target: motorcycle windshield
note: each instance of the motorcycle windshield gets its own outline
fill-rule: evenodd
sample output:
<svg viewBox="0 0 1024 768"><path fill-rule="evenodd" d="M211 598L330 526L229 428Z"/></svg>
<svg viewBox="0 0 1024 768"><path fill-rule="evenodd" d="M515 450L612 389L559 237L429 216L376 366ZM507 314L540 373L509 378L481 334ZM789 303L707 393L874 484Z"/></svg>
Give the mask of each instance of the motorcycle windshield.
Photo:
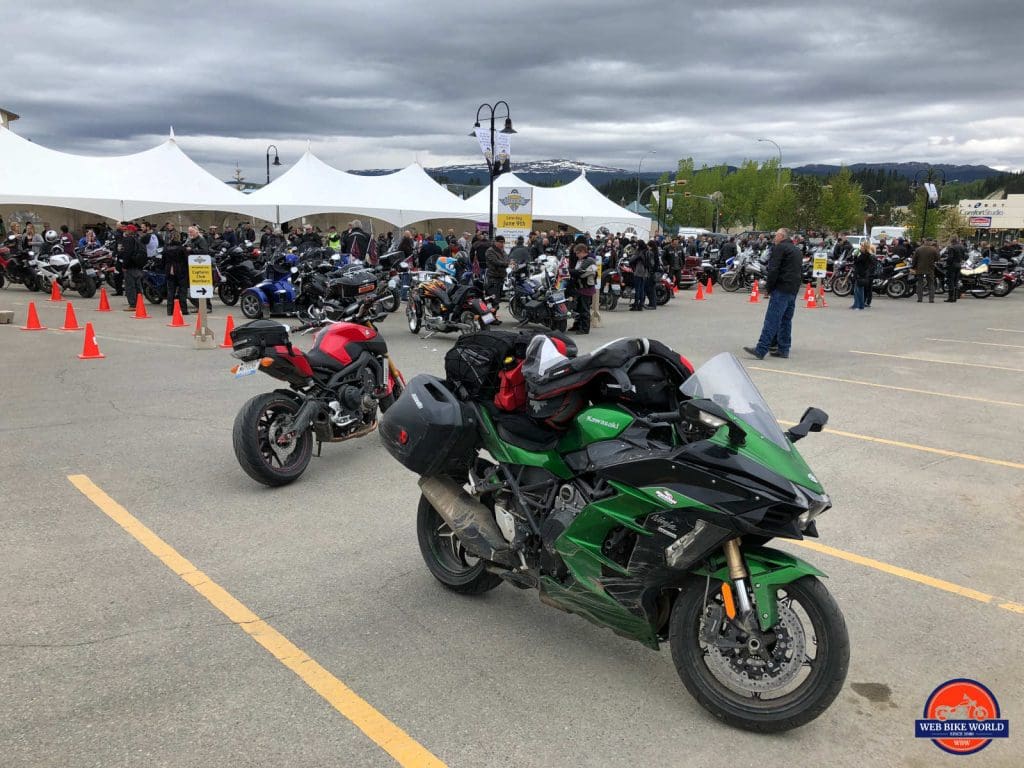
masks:
<svg viewBox="0 0 1024 768"><path fill-rule="evenodd" d="M681 386L681 393L690 398L711 400L737 416L753 429L780 448L788 452L792 450L792 445L785 436L770 408L740 362L730 353L721 353L698 368Z"/></svg>

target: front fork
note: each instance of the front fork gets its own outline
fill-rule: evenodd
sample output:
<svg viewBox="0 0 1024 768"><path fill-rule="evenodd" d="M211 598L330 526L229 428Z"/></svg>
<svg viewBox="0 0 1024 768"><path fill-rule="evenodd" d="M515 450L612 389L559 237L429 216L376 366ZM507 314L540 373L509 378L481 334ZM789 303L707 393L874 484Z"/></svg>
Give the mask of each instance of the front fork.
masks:
<svg viewBox="0 0 1024 768"><path fill-rule="evenodd" d="M723 582L723 597L727 616L732 620L739 618L739 623L753 629L757 619L753 615L753 608L750 602L747 584L748 573L739 546L739 538L728 540L723 546L729 573L730 582Z"/></svg>

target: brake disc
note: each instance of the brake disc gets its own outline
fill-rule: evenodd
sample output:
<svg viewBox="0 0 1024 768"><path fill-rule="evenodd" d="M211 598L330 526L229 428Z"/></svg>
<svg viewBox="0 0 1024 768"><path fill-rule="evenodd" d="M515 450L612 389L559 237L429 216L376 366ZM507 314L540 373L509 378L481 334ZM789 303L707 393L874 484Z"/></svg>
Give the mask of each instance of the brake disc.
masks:
<svg viewBox="0 0 1024 768"><path fill-rule="evenodd" d="M276 419L269 426L267 430L268 441L272 451L283 464L291 455L295 450L298 444L296 436L282 440L282 436L291 426L291 419Z"/></svg>
<svg viewBox="0 0 1024 768"><path fill-rule="evenodd" d="M797 676L805 660L806 638L802 623L789 605L781 603L777 605L778 621L772 629L776 637L774 644L767 650L768 659L745 648L739 649L720 648L713 644L709 645L706 658L709 668L738 689L762 692L774 691L783 688Z"/></svg>

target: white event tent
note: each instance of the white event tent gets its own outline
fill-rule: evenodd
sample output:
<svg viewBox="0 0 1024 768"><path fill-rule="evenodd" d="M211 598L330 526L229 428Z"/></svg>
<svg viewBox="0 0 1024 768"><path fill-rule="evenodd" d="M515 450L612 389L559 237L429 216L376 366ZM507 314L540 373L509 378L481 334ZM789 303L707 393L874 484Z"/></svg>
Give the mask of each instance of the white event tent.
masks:
<svg viewBox="0 0 1024 768"><path fill-rule="evenodd" d="M578 230L594 233L603 226L613 233L631 230L646 240L650 235L651 221L647 218L635 214L609 200L590 183L585 172L565 186L549 188L531 185L513 174L505 174L494 180L494 194L497 199L498 188L515 187L530 187L533 192L533 219L566 224ZM488 213L488 195L490 190L486 188L466 201L470 211L477 220L486 221Z"/></svg>
<svg viewBox="0 0 1024 768"><path fill-rule="evenodd" d="M157 147L132 155L100 157L75 155L42 147L17 135L5 128L0 128L0 204L22 204L51 206L85 211L116 220L128 220L171 211L223 211L250 215L269 219L274 211L252 203L245 195L225 184L193 162L178 146L173 135Z"/></svg>
<svg viewBox="0 0 1024 768"><path fill-rule="evenodd" d="M308 150L291 168L271 183L247 196L250 202L279 210L279 220L283 221L321 213L340 212L380 219L398 227L430 219L459 219L472 220L465 201L442 188L416 163L398 172L380 176L363 176L342 171L327 165Z"/></svg>

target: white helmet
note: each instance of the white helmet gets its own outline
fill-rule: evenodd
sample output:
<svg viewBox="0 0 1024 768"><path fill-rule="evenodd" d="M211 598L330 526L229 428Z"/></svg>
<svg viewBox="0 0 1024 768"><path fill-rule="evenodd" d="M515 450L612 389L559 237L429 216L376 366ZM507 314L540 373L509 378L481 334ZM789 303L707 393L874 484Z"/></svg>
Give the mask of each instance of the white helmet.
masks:
<svg viewBox="0 0 1024 768"><path fill-rule="evenodd" d="M51 244L59 242L59 235L54 229L50 229L45 232L44 238L46 242Z"/></svg>

